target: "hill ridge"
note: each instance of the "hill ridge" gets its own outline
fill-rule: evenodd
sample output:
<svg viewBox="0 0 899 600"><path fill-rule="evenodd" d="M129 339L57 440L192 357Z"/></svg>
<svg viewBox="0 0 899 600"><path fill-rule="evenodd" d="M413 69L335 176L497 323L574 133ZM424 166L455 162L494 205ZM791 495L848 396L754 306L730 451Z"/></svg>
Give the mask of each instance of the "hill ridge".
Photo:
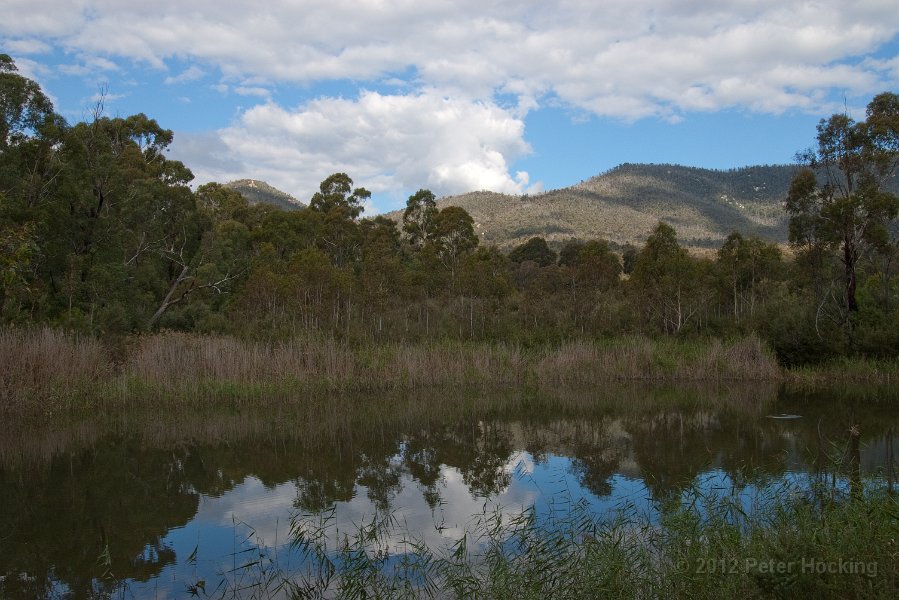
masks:
<svg viewBox="0 0 899 600"><path fill-rule="evenodd" d="M246 200L252 204L263 203L268 203L285 210L297 210L305 207L306 205L289 194L278 189L264 181L248 178L244 178L225 183L224 186L234 190L241 194Z"/></svg>
<svg viewBox="0 0 899 600"><path fill-rule="evenodd" d="M541 236L556 247L571 239L603 238L618 246L629 243L642 244L658 222L664 221L675 227L682 242L687 246L717 248L733 230L747 235L754 234L772 241L786 243L789 221L782 207L791 181L800 166L796 165L756 165L724 170L669 164L624 163L568 187L517 196L492 192L471 192L439 198L437 206L459 205L472 215L482 241L506 248L522 243L531 237ZM386 215L400 221L403 211L396 211Z"/></svg>

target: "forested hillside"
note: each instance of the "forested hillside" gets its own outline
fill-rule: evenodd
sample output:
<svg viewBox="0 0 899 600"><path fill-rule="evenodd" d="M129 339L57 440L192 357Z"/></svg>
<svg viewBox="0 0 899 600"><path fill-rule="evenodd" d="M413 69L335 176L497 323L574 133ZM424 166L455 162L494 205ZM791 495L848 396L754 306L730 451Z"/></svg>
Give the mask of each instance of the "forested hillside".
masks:
<svg viewBox="0 0 899 600"><path fill-rule="evenodd" d="M800 167L794 165L760 166L724 171L719 171L671 165L625 164L570 187L534 195L512 196L488 192L474 192L440 199L438 206L457 205L466 209L473 217L482 240L507 249L534 236L541 236L556 247L571 239L603 238L617 245L642 244L655 224L661 220L675 227L682 243L689 247L716 248L734 231L786 244L788 218L782 207L790 182Z"/></svg>

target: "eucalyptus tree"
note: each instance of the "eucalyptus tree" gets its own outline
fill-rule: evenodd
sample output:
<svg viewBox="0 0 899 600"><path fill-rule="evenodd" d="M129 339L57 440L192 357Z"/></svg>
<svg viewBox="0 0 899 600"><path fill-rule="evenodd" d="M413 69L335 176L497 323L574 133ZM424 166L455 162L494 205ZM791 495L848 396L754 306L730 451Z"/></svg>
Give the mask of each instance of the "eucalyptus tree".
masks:
<svg viewBox="0 0 899 600"><path fill-rule="evenodd" d="M22 316L33 317L44 296L38 277L42 232L44 228L43 205L51 192L60 170L55 149L66 129L65 121L54 112L53 105L37 83L19 74L14 61L7 54L0 54L0 318L15 319Z"/></svg>
<svg viewBox="0 0 899 600"><path fill-rule="evenodd" d="M436 196L429 190L421 189L409 197L402 218L402 229L410 244L417 249L421 249L433 234L434 221L439 211L436 206Z"/></svg>
<svg viewBox="0 0 899 600"><path fill-rule="evenodd" d="M372 196L365 188L353 188L353 180L346 173L334 173L321 182L319 191L312 196L309 207L312 211L323 214L323 221L318 239L320 248L331 256L335 266L342 267L357 260L362 241L356 220L364 210L362 203Z"/></svg>
<svg viewBox="0 0 899 600"><path fill-rule="evenodd" d="M698 313L702 304L700 289L700 272L697 264L678 243L675 230L667 224L660 222L649 237L645 245L638 254L633 272L630 280L639 296L639 301L647 315L661 325L662 329L668 333L679 333Z"/></svg>
<svg viewBox="0 0 899 600"><path fill-rule="evenodd" d="M463 208L456 206L449 206L439 211L434 219L432 242L438 258L445 268L450 271L453 284L455 286L455 277L457 268L461 258L472 251L477 247L479 240L474 228L473 218Z"/></svg>
<svg viewBox="0 0 899 600"><path fill-rule="evenodd" d="M833 309L832 318L844 326L851 336L853 316L859 309L856 293L858 265L867 252L884 247L889 242L888 225L896 216L899 209L899 199L884 189L885 182L895 175L899 156L899 97L892 93L882 93L868 104L865 121L857 122L846 114L836 114L820 121L817 127L817 146L801 156L808 166L797 174L791 183L786 202L786 211L791 215L789 237L791 244L804 253L824 258L835 257L843 265L838 294L831 290L820 295L818 311L819 315L829 306Z"/></svg>
<svg viewBox="0 0 899 600"><path fill-rule="evenodd" d="M509 256L510 260L516 263L521 263L527 261L532 261L543 267L551 265L555 263L557 259L557 255L548 245L545 239L541 237L534 237L519 245L510 252Z"/></svg>
<svg viewBox="0 0 899 600"><path fill-rule="evenodd" d="M734 319L739 319L744 316L754 314L759 298L759 289L762 281L774 277L781 264L781 251L775 244L769 244L755 236L746 238L737 232L732 232L718 251L716 265L720 281L726 283Z"/></svg>

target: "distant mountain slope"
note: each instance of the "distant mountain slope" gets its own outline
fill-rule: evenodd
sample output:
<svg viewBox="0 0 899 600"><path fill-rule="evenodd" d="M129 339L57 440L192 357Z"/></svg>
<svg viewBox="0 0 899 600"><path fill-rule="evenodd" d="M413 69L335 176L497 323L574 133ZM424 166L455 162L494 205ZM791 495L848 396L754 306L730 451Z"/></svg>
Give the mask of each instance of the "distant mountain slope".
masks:
<svg viewBox="0 0 899 600"><path fill-rule="evenodd" d="M507 248L521 243L534 236L540 236L557 245L573 238L603 238L620 245L627 243L642 244L660 219L675 227L682 242L691 247L717 247L734 230L780 242L786 242L788 219L782 208L790 182L799 167L790 165L750 167L727 171L720 171L672 165L625 164L570 187L534 195L512 196L489 192L475 192L439 199L438 206L459 205L472 215L483 241ZM401 211L388 216L401 220Z"/></svg>
<svg viewBox="0 0 899 600"><path fill-rule="evenodd" d="M305 205L290 195L277 189L263 181L248 179L241 179L224 184L225 186L239 192L250 204L265 203L272 204L284 210L295 210L306 207Z"/></svg>

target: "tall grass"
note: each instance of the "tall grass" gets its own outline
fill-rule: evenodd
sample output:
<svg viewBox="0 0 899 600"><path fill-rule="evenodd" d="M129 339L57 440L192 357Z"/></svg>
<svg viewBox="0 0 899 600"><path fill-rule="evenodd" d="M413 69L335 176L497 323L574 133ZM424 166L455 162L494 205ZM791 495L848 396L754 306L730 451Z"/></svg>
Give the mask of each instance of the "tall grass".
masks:
<svg viewBox="0 0 899 600"><path fill-rule="evenodd" d="M570 342L539 357L536 366L537 378L542 382L558 385L587 384L611 380L688 381L753 380L776 380L780 378L780 370L770 350L758 338L752 337L726 342L715 340L701 342L633 337L615 339L605 344L587 341Z"/></svg>
<svg viewBox="0 0 899 600"><path fill-rule="evenodd" d="M93 338L74 335L48 328L32 329L0 329L0 412L51 412L64 407L69 399L85 392L98 383L109 379L113 374L112 361L102 343Z"/></svg>
<svg viewBox="0 0 899 600"><path fill-rule="evenodd" d="M786 374L791 383L812 387L837 383L852 383L874 381L883 384L894 384L899 383L899 359L875 359L852 357L842 357L818 365L791 368Z"/></svg>
<svg viewBox="0 0 899 600"><path fill-rule="evenodd" d="M331 339L296 339L280 342L252 342L225 336L168 332L131 338L116 351L91 338L79 338L46 328L25 330L0 329L0 366L3 382L0 411L25 410L72 400L69 405L96 408L98 402L110 401L131 403L164 398L196 402L225 399L296 397L304 392L409 390L433 387L512 387L524 384L538 388L593 385L613 381L684 381L777 380L781 375L772 353L754 336L734 341L684 341L635 337L603 341L575 341L560 345L526 349L513 344L436 341L409 345L394 343L354 346Z"/></svg>
<svg viewBox="0 0 899 600"><path fill-rule="evenodd" d="M617 380L776 380L780 373L773 356L756 337L726 343L715 340L707 343L628 338L608 343L585 341L568 343L561 346L526 350L518 346L501 343L486 344L438 342L409 345L390 343L372 346L351 346L332 340L297 340L268 344L237 341L233 338L176 333L165 333L141 339L125 370L127 374L141 380L174 387L193 381L215 380L254 384L276 381L317 381L333 388L377 389L426 387L431 385L514 384L529 382L554 386L561 384L583 384Z"/></svg>

